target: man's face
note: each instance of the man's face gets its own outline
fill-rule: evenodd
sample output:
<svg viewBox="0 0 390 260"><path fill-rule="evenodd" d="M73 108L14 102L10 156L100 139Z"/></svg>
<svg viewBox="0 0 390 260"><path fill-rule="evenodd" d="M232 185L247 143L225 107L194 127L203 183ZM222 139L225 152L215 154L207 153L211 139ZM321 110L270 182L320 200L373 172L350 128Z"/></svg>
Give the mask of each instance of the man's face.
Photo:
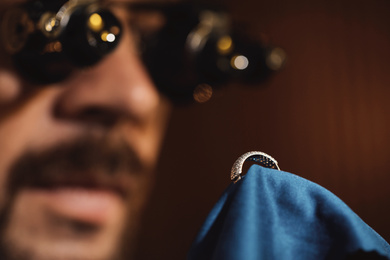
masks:
<svg viewBox="0 0 390 260"><path fill-rule="evenodd" d="M96 259L119 259L123 251L129 251L133 245L132 238L153 178L152 174L164 130L169 104L156 90L138 57L129 25L125 22L127 13L114 9L115 14L122 21L123 31L121 42L114 51L94 66L73 72L68 78L58 83L42 86L34 86L18 75L5 51L0 48L0 191L1 259ZM2 10L16 1L0 0Z"/></svg>

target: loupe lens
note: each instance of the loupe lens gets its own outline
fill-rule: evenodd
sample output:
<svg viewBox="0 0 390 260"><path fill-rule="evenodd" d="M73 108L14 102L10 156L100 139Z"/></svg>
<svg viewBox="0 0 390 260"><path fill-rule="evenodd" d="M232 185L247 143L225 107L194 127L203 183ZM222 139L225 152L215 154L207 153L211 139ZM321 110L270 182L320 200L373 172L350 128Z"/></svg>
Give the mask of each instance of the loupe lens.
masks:
<svg viewBox="0 0 390 260"><path fill-rule="evenodd" d="M68 23L64 31L59 38L63 46L63 50L73 64L77 67L91 66L99 61L116 47L120 39L122 28L120 23L116 17L108 10L89 10L88 6L75 10L71 15Z"/></svg>

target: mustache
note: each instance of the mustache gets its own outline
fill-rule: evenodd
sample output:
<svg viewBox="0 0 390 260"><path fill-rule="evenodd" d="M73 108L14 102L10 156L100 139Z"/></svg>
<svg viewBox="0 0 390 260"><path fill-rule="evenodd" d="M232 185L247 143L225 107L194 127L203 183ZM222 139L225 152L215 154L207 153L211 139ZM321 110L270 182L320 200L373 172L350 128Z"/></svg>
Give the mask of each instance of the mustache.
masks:
<svg viewBox="0 0 390 260"><path fill-rule="evenodd" d="M122 193L126 192L128 186L129 176L132 174L140 174L146 170L145 166L142 162L137 153L128 145L124 142L113 142L108 138L102 138L98 139L89 137L85 137L61 144L41 152L28 151L24 154L15 162L11 168L7 185L9 191L9 195L13 195L20 189L24 187L53 188L61 186L80 186L90 188L105 188L114 189Z"/></svg>

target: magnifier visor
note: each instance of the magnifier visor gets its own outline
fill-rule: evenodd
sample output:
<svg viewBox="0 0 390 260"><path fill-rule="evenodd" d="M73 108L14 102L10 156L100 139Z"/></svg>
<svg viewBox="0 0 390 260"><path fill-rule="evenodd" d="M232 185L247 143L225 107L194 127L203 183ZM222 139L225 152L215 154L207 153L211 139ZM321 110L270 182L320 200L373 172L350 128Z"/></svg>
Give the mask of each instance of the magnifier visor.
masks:
<svg viewBox="0 0 390 260"><path fill-rule="evenodd" d="M271 66L266 62L274 48L264 46L232 30L230 17L226 12L219 9L202 7L189 3L143 3L111 2L104 4L94 0L76 0L62 1L40 0L16 6L5 12L1 24L1 30L4 47L13 58L15 66L23 76L34 83L45 84L63 80L74 70L94 65L116 48L123 32L122 23L129 22L139 49L139 53L158 89L175 103L186 103L193 100L194 92L199 91L199 86L221 86L233 80L245 83L261 83L272 72L281 68L284 62L284 51L279 52L280 64ZM113 11L114 7L125 8L129 13L127 21L119 21Z"/></svg>

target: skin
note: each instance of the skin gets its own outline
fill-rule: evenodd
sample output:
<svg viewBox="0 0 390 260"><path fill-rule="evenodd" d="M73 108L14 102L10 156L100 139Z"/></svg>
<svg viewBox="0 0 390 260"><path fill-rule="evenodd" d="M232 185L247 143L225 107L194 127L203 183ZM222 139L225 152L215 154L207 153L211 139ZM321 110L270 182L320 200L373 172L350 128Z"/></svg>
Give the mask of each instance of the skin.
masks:
<svg viewBox="0 0 390 260"><path fill-rule="evenodd" d="M134 244L134 237L142 210L153 182L153 174L170 108L169 102L158 93L137 54L131 32L127 24L123 22L124 32L119 46L99 63L87 69L75 71L63 82L42 86L33 86L18 75L4 50L0 50L0 196L2 259L37 259L41 260L72 259L121 259L123 252L129 253ZM42 172L55 177L48 179L49 187L33 184L35 176L46 176ZM36 169L29 164L25 168L21 162L27 154L38 165ZM82 168L75 160L73 154L77 149L81 149L81 156L84 163ZM124 22L127 14L115 9L115 15ZM110 161L121 157L119 164L111 169ZM9 5L10 1L0 0L2 7ZM127 149L133 151L128 155L122 152ZM27 178L33 183L20 183ZM61 162L61 167L56 168L57 162ZM50 168L46 162L54 162ZM62 174L56 183L57 174ZM85 141L86 145L76 145ZM42 184L46 177L41 177ZM24 177L17 179L18 174ZM126 161L130 156L132 160Z"/></svg>

